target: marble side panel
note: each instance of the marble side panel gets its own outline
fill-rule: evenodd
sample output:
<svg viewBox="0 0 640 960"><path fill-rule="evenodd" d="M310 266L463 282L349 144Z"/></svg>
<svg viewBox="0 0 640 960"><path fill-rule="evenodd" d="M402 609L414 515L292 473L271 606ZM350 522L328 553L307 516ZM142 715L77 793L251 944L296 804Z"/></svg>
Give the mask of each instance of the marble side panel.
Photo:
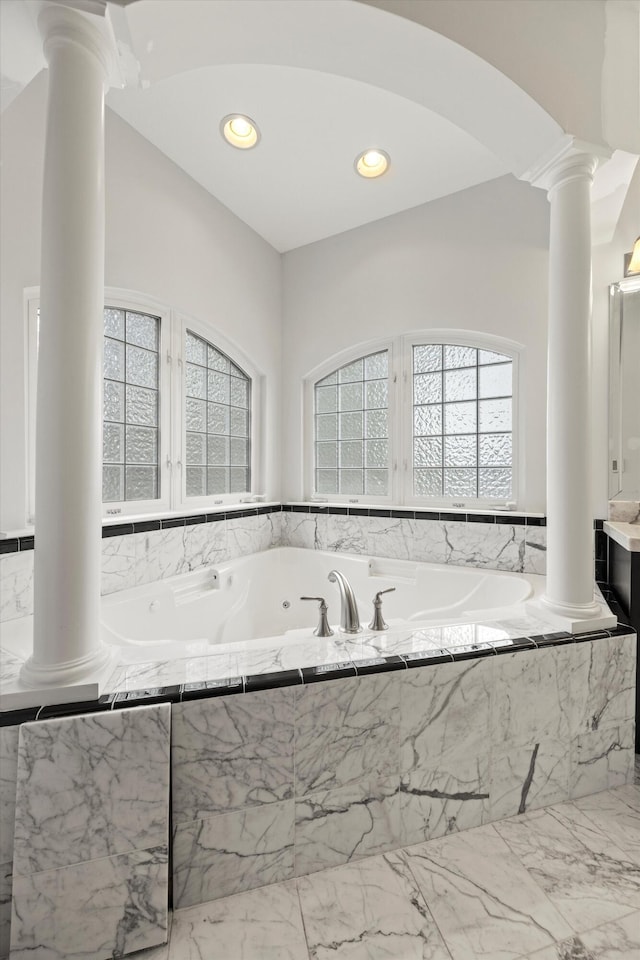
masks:
<svg viewBox="0 0 640 960"><path fill-rule="evenodd" d="M433 769L416 768L401 775L400 802L401 844L412 844L441 837L447 834L476 827L489 819L489 761L486 755L480 758L454 758L449 765Z"/></svg>
<svg viewBox="0 0 640 960"><path fill-rule="evenodd" d="M102 564L101 591L103 595L130 588L136 585L136 535L131 535L116 537L110 537L102 540L101 548Z"/></svg>
<svg viewBox="0 0 640 960"><path fill-rule="evenodd" d="M188 563L186 555L186 527L176 527L135 535L136 559L136 581L138 585L171 577L188 571Z"/></svg>
<svg viewBox="0 0 640 960"><path fill-rule="evenodd" d="M309 960L296 884L290 881L253 890L242 895L183 909L176 913L172 927L169 960L198 960L204 958L227 960Z"/></svg>
<svg viewBox="0 0 640 960"><path fill-rule="evenodd" d="M322 514L317 515L315 548L323 550L361 555L367 553L366 529L362 522L363 518L338 515L329 515Z"/></svg>
<svg viewBox="0 0 640 960"><path fill-rule="evenodd" d="M409 848L401 853L415 877L432 914L455 960L512 960L571 936L571 927L547 898L491 825Z"/></svg>
<svg viewBox="0 0 640 960"><path fill-rule="evenodd" d="M12 867L11 862L0 864L0 960L4 960L9 955L11 922Z"/></svg>
<svg viewBox="0 0 640 960"><path fill-rule="evenodd" d="M630 720L617 725L605 726L593 732L576 737L572 743L569 791L572 798L577 798L603 790L632 782L634 765L634 721Z"/></svg>
<svg viewBox="0 0 640 960"><path fill-rule="evenodd" d="M516 746L505 745L501 748L494 748L491 757L490 780L490 805L489 816L491 820L503 819L538 808L567 800L569 796L570 747L568 742L550 739L541 739L528 745Z"/></svg>
<svg viewBox="0 0 640 960"><path fill-rule="evenodd" d="M570 734L572 693L572 663L574 644L502 655L496 658L494 668L491 735L492 748L500 752L502 746L525 746L544 739L567 741ZM595 644L581 644L590 647Z"/></svg>
<svg viewBox="0 0 640 960"><path fill-rule="evenodd" d="M190 701L173 705L172 717L172 798L174 823L197 820L246 807L288 799L293 795L294 689L290 687L236 696Z"/></svg>
<svg viewBox="0 0 640 960"><path fill-rule="evenodd" d="M310 549L327 549L320 545L317 538L316 519L328 520L329 517L299 513L283 512L281 518L281 542L282 546L300 547Z"/></svg>
<svg viewBox="0 0 640 960"><path fill-rule="evenodd" d="M295 796L299 797L372 778L392 776L398 772L398 719L400 700L400 686L395 672L331 681L296 688L295 777Z"/></svg>
<svg viewBox="0 0 640 960"><path fill-rule="evenodd" d="M195 524L185 527L184 534L184 555L185 571L191 571L219 563L228 559L227 546L227 524L225 520L220 522Z"/></svg>
<svg viewBox="0 0 640 960"><path fill-rule="evenodd" d="M400 698L400 731L401 769L404 774L419 768L453 771L455 761L488 758L489 752L490 702L494 656L482 659L439 664L424 670L410 670L398 676L401 689Z"/></svg>
<svg viewBox="0 0 640 960"><path fill-rule="evenodd" d="M397 518L383 518L371 517L366 519L362 518L362 523L366 553L375 556L407 560L416 558L413 555L419 543L412 538L411 523L416 529L419 525L410 521Z"/></svg>
<svg viewBox="0 0 640 960"><path fill-rule="evenodd" d="M167 905L167 850L165 846L73 865L69 867L37 873L27 877L14 877L11 931L11 960L71 960L106 960L165 942L168 928Z"/></svg>
<svg viewBox="0 0 640 960"><path fill-rule="evenodd" d="M454 521L443 523L446 545L446 563L462 566L470 566L483 568L521 572L524 566L525 542L525 527L520 525L470 523Z"/></svg>
<svg viewBox="0 0 640 960"><path fill-rule="evenodd" d="M547 532L546 527L538 526L527 526L525 529L525 544L523 568L523 573L537 574L546 575L546 555Z"/></svg>
<svg viewBox="0 0 640 960"><path fill-rule="evenodd" d="M13 856L14 818L15 810L18 754L19 725L0 728L0 864L11 861Z"/></svg>
<svg viewBox="0 0 640 960"><path fill-rule="evenodd" d="M226 520L227 534L227 559L233 559L246 556L249 554L270 549L274 540L274 527L271 515L260 515L260 516L231 519Z"/></svg>
<svg viewBox="0 0 640 960"><path fill-rule="evenodd" d="M314 960L328 960L337 956L349 960L401 960L450 960L450 955L445 946L439 931L411 873L392 853L386 857L379 856L300 879L298 886L310 957Z"/></svg>
<svg viewBox="0 0 640 960"><path fill-rule="evenodd" d="M170 704L160 705L24 724L20 731L15 829L14 875L23 876L76 863L157 846L167 842L168 822Z"/></svg>
<svg viewBox="0 0 640 960"><path fill-rule="evenodd" d="M398 776L391 778L357 784L317 793L296 802L295 815L295 871L298 876L342 864L391 849L399 844L400 818Z"/></svg>
<svg viewBox="0 0 640 960"><path fill-rule="evenodd" d="M640 868L630 860L625 852L613 844L610 838L590 824L586 829L571 813L572 804L566 804L531 812L512 819L496 822L494 828L506 842L550 901L577 932L614 920L640 907Z"/></svg>
<svg viewBox="0 0 640 960"><path fill-rule="evenodd" d="M34 550L0 556L0 622L13 619L29 616L33 614L33 584Z"/></svg>
<svg viewBox="0 0 640 960"><path fill-rule="evenodd" d="M596 731L602 727L631 719L635 716L635 689L636 635L630 635L601 639L596 642L575 644L572 648L573 657L571 674L573 707L574 711L572 733L579 734Z"/></svg>
<svg viewBox="0 0 640 960"><path fill-rule="evenodd" d="M290 800L267 804L207 819L177 825L174 831L173 854L173 883L174 905L179 908L223 897L256 887L293 878L294 867L294 801Z"/></svg>

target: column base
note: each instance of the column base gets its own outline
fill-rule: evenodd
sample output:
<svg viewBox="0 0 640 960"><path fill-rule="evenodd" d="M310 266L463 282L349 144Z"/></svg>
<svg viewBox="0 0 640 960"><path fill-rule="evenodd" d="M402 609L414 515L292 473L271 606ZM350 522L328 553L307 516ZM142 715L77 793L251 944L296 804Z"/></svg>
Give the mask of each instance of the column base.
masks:
<svg viewBox="0 0 640 960"><path fill-rule="evenodd" d="M605 603L600 603L595 600L586 604L572 604L552 599L544 594L539 601L542 607L547 610L567 621L566 626L567 631L574 634L597 629L611 629L617 625L617 618L611 612Z"/></svg>
<svg viewBox="0 0 640 960"><path fill-rule="evenodd" d="M107 647L101 646L83 657L70 661L52 664L40 664L34 661L32 655L24 664L20 673L20 682L28 687L40 689L55 686L66 686L80 682L103 671L113 657L113 652Z"/></svg>

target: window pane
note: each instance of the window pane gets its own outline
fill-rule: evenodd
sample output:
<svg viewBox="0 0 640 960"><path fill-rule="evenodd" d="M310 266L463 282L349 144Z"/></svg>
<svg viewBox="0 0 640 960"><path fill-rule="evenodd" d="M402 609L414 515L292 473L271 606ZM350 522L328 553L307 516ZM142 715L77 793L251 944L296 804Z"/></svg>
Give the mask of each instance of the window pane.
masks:
<svg viewBox="0 0 640 960"><path fill-rule="evenodd" d="M187 463L207 464L206 470L186 478L186 496L209 496L218 494L248 492L250 488L250 381L246 374L219 350L198 336L188 332L186 337L185 354L196 361L187 364L187 395L190 389L189 382L197 384L197 399L188 395L185 399L185 417L187 429L187 448L192 450L192 460ZM201 436L201 440L195 440L196 432Z"/></svg>
<svg viewBox="0 0 640 960"><path fill-rule="evenodd" d="M448 369L475 366L477 362L477 350L473 348L456 345L444 345L444 367Z"/></svg>
<svg viewBox="0 0 640 960"><path fill-rule="evenodd" d="M414 466L439 467L442 465L442 440L439 436L432 438L414 438Z"/></svg>
<svg viewBox="0 0 640 960"><path fill-rule="evenodd" d="M471 469L444 469L444 495L454 497L460 496L469 497L476 497L476 471Z"/></svg>
<svg viewBox="0 0 640 960"><path fill-rule="evenodd" d="M442 345L420 345L413 348L414 373L422 373L442 369Z"/></svg>
<svg viewBox="0 0 640 960"><path fill-rule="evenodd" d="M144 314L127 312L126 317L126 337L127 343L133 344L147 349L156 352L158 351L158 326L156 318Z"/></svg>
<svg viewBox="0 0 640 960"><path fill-rule="evenodd" d="M418 496L429 496L433 497L442 495L442 471L433 469L414 469L414 493Z"/></svg>
<svg viewBox="0 0 640 960"><path fill-rule="evenodd" d="M445 434L465 434L476 430L477 426L477 414L476 405L473 401L472 402L456 403L445 404L444 408L445 424Z"/></svg>
<svg viewBox="0 0 640 960"><path fill-rule="evenodd" d="M475 399L477 394L477 380L475 366L473 369L468 369L452 371L447 371L444 375L444 397L445 401L462 401Z"/></svg>
<svg viewBox="0 0 640 960"><path fill-rule="evenodd" d="M205 495L206 489L206 476L204 467L187 466L186 471L186 496L201 496Z"/></svg>
<svg viewBox="0 0 640 960"><path fill-rule="evenodd" d="M417 406L414 410L414 434L418 436L423 436L438 435L442 433L442 407L439 405L431 406Z"/></svg>
<svg viewBox="0 0 640 960"><path fill-rule="evenodd" d="M388 351L379 351L347 364L317 382L314 387L315 419L315 490L323 494L357 494L388 495L388 424L387 417L388 395Z"/></svg>
<svg viewBox="0 0 640 960"><path fill-rule="evenodd" d="M507 466L511 464L512 460L512 434L495 434L481 435L479 438L479 449L480 465L489 467L498 466Z"/></svg>
<svg viewBox="0 0 640 960"><path fill-rule="evenodd" d="M479 396L482 398L511 396L512 390L512 363L498 365L484 366L479 369Z"/></svg>
<svg viewBox="0 0 640 960"><path fill-rule="evenodd" d="M490 351L480 350L478 352L478 361L480 365L497 363L510 360L510 358L502 354Z"/></svg>
<svg viewBox="0 0 640 960"><path fill-rule="evenodd" d="M446 467L467 466L475 466L477 461L477 438L475 434L471 436L449 436L445 437L445 452L444 463Z"/></svg>
<svg viewBox="0 0 640 960"><path fill-rule="evenodd" d="M511 496L511 492L512 476L511 469L505 468L501 469L479 469L479 495L484 497L507 498Z"/></svg>
<svg viewBox="0 0 640 960"><path fill-rule="evenodd" d="M414 376L414 404L423 404L441 402L442 398L442 373L431 373L429 374L421 374Z"/></svg>
<svg viewBox="0 0 640 960"><path fill-rule="evenodd" d="M483 400L479 402L479 428L481 432L503 431L507 431L511 430L511 398L495 400Z"/></svg>
<svg viewBox="0 0 640 960"><path fill-rule="evenodd" d="M159 498L159 438L158 423L159 389L158 379L160 319L152 315L106 307L103 314L105 334L103 345L104 396L103 409L103 459L105 463L103 474L103 499L109 501L155 499ZM123 468L111 469L111 463L123 464Z"/></svg>

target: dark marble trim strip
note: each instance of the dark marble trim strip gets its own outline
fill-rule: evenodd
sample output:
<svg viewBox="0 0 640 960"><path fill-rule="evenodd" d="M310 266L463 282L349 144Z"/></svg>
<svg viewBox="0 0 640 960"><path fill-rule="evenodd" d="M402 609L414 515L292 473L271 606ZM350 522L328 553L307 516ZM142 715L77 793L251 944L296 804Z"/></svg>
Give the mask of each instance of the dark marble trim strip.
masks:
<svg viewBox="0 0 640 960"><path fill-rule="evenodd" d="M384 672L407 669L407 662L398 655L394 655L386 657L373 658L353 662L358 676L362 676Z"/></svg>
<svg viewBox="0 0 640 960"><path fill-rule="evenodd" d="M0 555L5 554L14 553L19 551L19 538L5 538L0 540Z"/></svg>

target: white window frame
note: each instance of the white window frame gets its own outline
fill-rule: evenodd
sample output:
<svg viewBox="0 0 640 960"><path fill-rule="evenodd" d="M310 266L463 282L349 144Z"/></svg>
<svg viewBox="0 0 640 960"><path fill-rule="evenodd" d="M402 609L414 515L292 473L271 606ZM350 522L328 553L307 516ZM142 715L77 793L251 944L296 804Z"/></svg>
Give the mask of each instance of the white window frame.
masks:
<svg viewBox="0 0 640 960"><path fill-rule="evenodd" d="M524 457L524 408L525 370L523 345L503 337L466 330L440 329L415 331L391 339L367 341L333 356L317 366L304 378L303 411L304 439L304 486L306 499L352 504L425 508L449 508L476 511L517 507L519 498L523 496ZM413 494L413 346L432 343L461 345L502 354L512 361L512 491L509 499L417 496ZM389 455L391 483L389 495L385 497L330 495L318 494L315 487L314 384L342 366L382 349L389 349Z"/></svg>
<svg viewBox="0 0 640 960"><path fill-rule="evenodd" d="M146 313L160 318L159 350L159 422L158 479L161 495L158 499L106 502L102 506L103 519L143 517L167 514L196 512L226 504L236 504L259 496L264 484L261 441L264 376L236 345L226 338L209 322L197 320L171 308L140 292L106 286L104 296L104 306ZM226 354L251 380L250 438L252 490L241 493L186 497L184 490L186 474L183 468L186 453L185 396L186 380L183 362L184 340L187 329L202 337ZM35 524L35 457L37 358L38 353L37 314L40 303L40 287L31 287L24 290L26 377L26 424L27 524Z"/></svg>
<svg viewBox="0 0 640 960"><path fill-rule="evenodd" d="M262 396L264 389L264 376L237 345L222 335L208 322L177 312L173 330L173 352L181 371L175 420L174 449L179 452L174 472L174 507L182 512L210 506L219 506L252 500L263 489L261 429ZM192 497L186 497L186 380L185 340L187 331L199 336L224 354L247 375L250 381L249 433L250 447L250 467L251 489L243 492Z"/></svg>

